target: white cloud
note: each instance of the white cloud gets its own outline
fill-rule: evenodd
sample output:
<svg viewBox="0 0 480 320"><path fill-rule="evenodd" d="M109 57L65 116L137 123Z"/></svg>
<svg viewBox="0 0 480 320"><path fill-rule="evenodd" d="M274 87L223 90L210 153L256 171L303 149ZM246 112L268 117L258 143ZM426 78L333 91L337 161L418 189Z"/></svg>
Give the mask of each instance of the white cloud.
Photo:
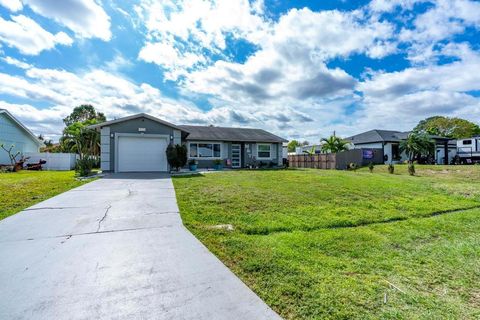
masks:
<svg viewBox="0 0 480 320"><path fill-rule="evenodd" d="M25 77L11 75L0 73L0 94L3 95L23 98L31 101L33 103L20 105L0 101L0 107L4 107L16 115L22 120L32 124L35 133L46 133L51 137L58 138L63 127L62 120L75 106L86 103L92 104L100 111L104 112L109 118L120 117L140 112L146 112L175 123L187 123L195 119L199 122L208 123L229 122L230 117L224 110L216 109L209 112L204 112L188 101L170 99L164 96L161 91L145 83L137 84L118 75L98 69L90 70L80 74L75 74L64 70L32 68L27 69ZM40 102L48 104L50 107L38 109L33 105Z"/></svg>
<svg viewBox="0 0 480 320"><path fill-rule="evenodd" d="M206 54L212 54L223 55L222 51L226 48L227 38L238 39L243 39L258 45L267 35L268 23L261 15L264 2L258 1L251 3L247 0L215 1L205 0L162 1L145 0L135 9L140 20L144 21L147 32L147 40L139 55L140 59L158 64L167 70L166 78L174 80L196 66L203 66L207 61Z"/></svg>
<svg viewBox="0 0 480 320"><path fill-rule="evenodd" d="M164 43L146 43L139 53L139 58L147 62L151 62L161 66L169 71L165 74L165 79L170 80L176 80L179 76L187 74L186 70L200 64L203 65L206 61L205 57L191 52L180 52L171 42L170 44Z"/></svg>
<svg viewBox="0 0 480 320"><path fill-rule="evenodd" d="M13 65L21 69L28 69L32 67L33 66L23 61L7 56L8 57L4 57L0 58L2 60L7 63L11 65Z"/></svg>
<svg viewBox="0 0 480 320"><path fill-rule="evenodd" d="M50 18L72 30L79 38L99 38L106 41L110 40L112 35L110 29L110 18L106 13L102 7L93 0L22 0L27 5L29 5L34 12L43 16Z"/></svg>
<svg viewBox="0 0 480 320"><path fill-rule="evenodd" d="M45 50L49 50L55 47L56 44L68 45L72 45L72 39L62 31L54 35L44 29L32 19L23 15L17 15L10 18L13 20L5 20L0 17L0 40L9 46L17 48L21 53L29 55L36 55Z"/></svg>
<svg viewBox="0 0 480 320"><path fill-rule="evenodd" d="M319 124L328 124L327 119L334 121L338 120L345 107L340 101L350 101L357 81L341 68L327 68L327 63L330 59L339 57L346 58L354 53L363 53L373 56L382 56L397 49L388 41L392 35L392 28L388 23L366 22L362 13L357 11L348 13L336 11L314 12L308 9L292 10L281 18L270 30L270 37L260 45L259 50L242 63L238 63L219 60L209 67L187 73L182 84L185 92L192 92L212 95L221 101L217 103L231 106L236 111L245 111L269 123L269 127L277 131L282 127L293 135L309 126L317 133ZM300 117L294 113L299 110L305 117ZM265 116L258 116L263 113L270 116L270 120ZM306 119L316 119L314 124Z"/></svg>
<svg viewBox="0 0 480 320"><path fill-rule="evenodd" d="M415 16L410 27L403 27L398 36L398 41L409 44L408 52L410 61L416 64L430 63L435 62L439 54L437 46L442 41L452 39L455 35L462 34L469 27L480 29L480 2L467 0L439 0L430 2L431 7L421 14ZM394 3L399 4L405 9L411 10L414 2L428 2L426 1L404 1L389 1L390 4Z"/></svg>
<svg viewBox="0 0 480 320"><path fill-rule="evenodd" d="M448 45L443 48L444 54L455 54L461 56L462 60L442 65L432 65L408 68L402 71L389 73L375 72L365 81L358 84L357 89L363 93L362 109L356 113L357 125L370 129L378 127L389 129L407 130L412 128L418 121L428 116L437 115L458 116L473 120L480 118L480 99L471 95L470 92L480 90L480 73L471 71L480 69L480 53L472 51L467 45Z"/></svg>
<svg viewBox="0 0 480 320"><path fill-rule="evenodd" d="M430 0L373 0L369 3L369 7L372 11L377 12L390 12L394 10L395 8L399 7L403 9L404 10L411 10L416 3L426 2Z"/></svg>
<svg viewBox="0 0 480 320"><path fill-rule="evenodd" d="M0 0L0 6L2 6L8 9L13 12L15 12L21 10L23 7L22 2L19 0Z"/></svg>

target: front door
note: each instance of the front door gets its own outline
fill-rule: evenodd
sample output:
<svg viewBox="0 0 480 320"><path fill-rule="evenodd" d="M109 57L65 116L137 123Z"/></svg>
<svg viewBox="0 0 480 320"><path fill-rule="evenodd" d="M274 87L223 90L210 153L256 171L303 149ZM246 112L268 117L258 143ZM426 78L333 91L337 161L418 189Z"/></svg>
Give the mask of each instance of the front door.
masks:
<svg viewBox="0 0 480 320"><path fill-rule="evenodd" d="M241 166L241 145L239 144L232 144L232 168L240 168Z"/></svg>

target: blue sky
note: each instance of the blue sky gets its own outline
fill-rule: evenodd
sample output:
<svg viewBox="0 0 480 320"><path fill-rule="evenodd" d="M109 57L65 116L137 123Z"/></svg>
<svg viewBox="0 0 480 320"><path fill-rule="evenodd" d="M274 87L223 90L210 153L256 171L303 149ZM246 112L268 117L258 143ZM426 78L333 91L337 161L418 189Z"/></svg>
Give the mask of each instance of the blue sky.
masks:
<svg viewBox="0 0 480 320"><path fill-rule="evenodd" d="M333 132L345 136L373 128L409 130L422 118L434 115L460 116L478 123L480 112L480 2L463 0L284 1L276 0L255 1L239 0L212 1L202 0L164 1L62 0L0 0L0 108L6 108L35 132L57 139L62 129L62 119L77 105L89 102L112 119L143 111L175 123L264 128L287 138L304 139L315 142Z"/></svg>

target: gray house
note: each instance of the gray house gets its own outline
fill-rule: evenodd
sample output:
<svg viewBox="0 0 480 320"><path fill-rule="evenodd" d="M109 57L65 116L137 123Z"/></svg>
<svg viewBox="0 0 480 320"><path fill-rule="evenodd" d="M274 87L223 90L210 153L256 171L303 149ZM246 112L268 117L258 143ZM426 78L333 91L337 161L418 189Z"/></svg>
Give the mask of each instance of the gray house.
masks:
<svg viewBox="0 0 480 320"><path fill-rule="evenodd" d="M34 152L38 152L43 143L26 127L8 111L4 109L0 109L0 144L4 144L6 148L8 148L13 145L14 147L12 150L13 154L19 152L22 154ZM3 150L0 149L0 164L10 164L10 160L7 153Z"/></svg>
<svg viewBox="0 0 480 320"><path fill-rule="evenodd" d="M376 129L368 131L346 138L345 140L349 141L354 149L378 148L383 150L384 158L384 163L395 163L402 162L408 159L405 153L401 153L399 148L400 142L406 139L410 132L404 132L388 130L378 130ZM434 141L436 146L434 156L436 163L441 164L448 164L456 154L456 147L455 142L448 138L437 136L429 136Z"/></svg>
<svg viewBox="0 0 480 320"><path fill-rule="evenodd" d="M213 166L215 160L220 160L224 167L235 168L242 168L262 162L265 164L282 165L282 144L286 140L261 129L234 128L202 126L176 125L146 114L142 113L98 124L89 127L99 130L101 134L101 167L102 171L117 172L168 171L170 170L166 157L166 149L169 144L183 144L187 146L189 160L197 160L199 168L209 168Z"/></svg>

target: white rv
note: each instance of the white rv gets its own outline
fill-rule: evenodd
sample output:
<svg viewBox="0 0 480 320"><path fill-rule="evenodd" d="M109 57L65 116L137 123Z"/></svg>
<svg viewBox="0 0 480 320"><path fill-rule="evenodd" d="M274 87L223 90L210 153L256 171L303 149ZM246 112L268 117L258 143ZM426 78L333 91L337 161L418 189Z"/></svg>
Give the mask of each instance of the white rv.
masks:
<svg viewBox="0 0 480 320"><path fill-rule="evenodd" d="M457 154L460 159L461 163L465 163L467 164L471 163L480 162L480 137L471 137L473 138L457 139Z"/></svg>

